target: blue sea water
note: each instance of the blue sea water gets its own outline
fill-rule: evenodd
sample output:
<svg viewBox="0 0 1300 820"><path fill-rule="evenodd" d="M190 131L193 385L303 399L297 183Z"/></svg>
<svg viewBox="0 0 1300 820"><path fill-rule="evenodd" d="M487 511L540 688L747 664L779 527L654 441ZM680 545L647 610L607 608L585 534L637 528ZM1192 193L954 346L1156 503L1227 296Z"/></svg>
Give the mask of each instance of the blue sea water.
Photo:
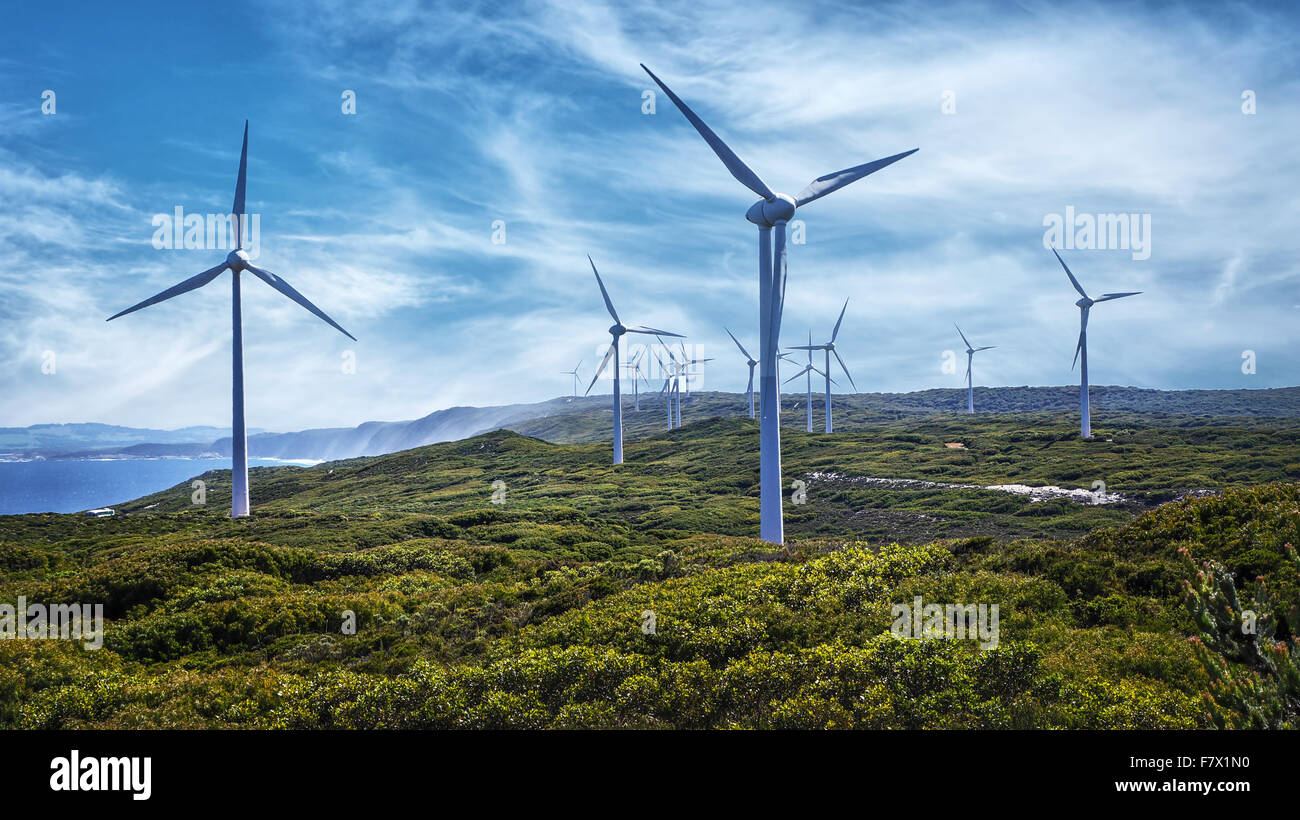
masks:
<svg viewBox="0 0 1300 820"><path fill-rule="evenodd" d="M230 459L188 458L160 458L154 459L86 460L67 460L0 462L0 515L42 512L73 512L102 507L108 507L168 488L213 469L230 469ZM252 458L249 466L283 466L296 463L278 460Z"/></svg>

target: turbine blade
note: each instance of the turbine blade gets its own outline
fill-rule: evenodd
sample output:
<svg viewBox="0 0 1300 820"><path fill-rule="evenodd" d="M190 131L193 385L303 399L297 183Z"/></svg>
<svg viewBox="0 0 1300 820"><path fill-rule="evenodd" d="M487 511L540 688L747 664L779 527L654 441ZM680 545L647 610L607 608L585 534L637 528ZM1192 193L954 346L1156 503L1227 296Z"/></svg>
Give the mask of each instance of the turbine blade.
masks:
<svg viewBox="0 0 1300 820"><path fill-rule="evenodd" d="M973 360L973 356L968 355L968 366L966 374L966 379L970 382L972 364Z"/></svg>
<svg viewBox="0 0 1300 820"><path fill-rule="evenodd" d="M684 338L684 334L678 334L660 330L644 326L639 326L636 328L626 328L626 331L632 333L640 333L659 336L666 336L678 338Z"/></svg>
<svg viewBox="0 0 1300 820"><path fill-rule="evenodd" d="M835 341L847 308L848 298L846 298L844 305L837 321L834 327L831 339L831 344Z"/></svg>
<svg viewBox="0 0 1300 820"><path fill-rule="evenodd" d="M753 392L754 371L752 367L750 368L748 385L746 391L747 394Z"/></svg>
<svg viewBox="0 0 1300 820"><path fill-rule="evenodd" d="M802 206L843 187L914 153L920 149L913 149L895 155L833 173L820 177L807 185L796 198L796 206Z"/></svg>
<svg viewBox="0 0 1300 820"><path fill-rule="evenodd" d="M232 216L235 222L236 238L236 249L242 248L242 230L243 226L241 218L245 213L247 157L248 139L248 121L246 120L236 187L232 209Z"/></svg>
<svg viewBox="0 0 1300 820"><path fill-rule="evenodd" d="M848 378L856 393L856 386L848 370L837 350L832 349L832 352L839 363L844 373Z"/></svg>
<svg viewBox="0 0 1300 820"><path fill-rule="evenodd" d="M1079 355L1085 343L1086 329L1088 318L1088 310L1084 308L1081 312L1081 328L1075 353L1074 362L1072 362L1072 370L1077 364Z"/></svg>
<svg viewBox="0 0 1300 820"><path fill-rule="evenodd" d="M724 327L724 329L728 334L747 360L752 360L753 358L730 331Z"/></svg>
<svg viewBox="0 0 1300 820"><path fill-rule="evenodd" d="M1078 281L1053 247L1052 251L1064 269L1072 284L1078 293L1085 298L1089 298L1088 296Z"/></svg>
<svg viewBox="0 0 1300 820"><path fill-rule="evenodd" d="M283 279L272 273L245 262L245 268L251 272L275 289L324 321L355 342L356 338L298 292Z"/></svg>
<svg viewBox="0 0 1300 820"><path fill-rule="evenodd" d="M595 373L591 382L583 395L589 394L591 388L603 372L608 363L613 356L616 350L615 345L611 344Z"/></svg>
<svg viewBox="0 0 1300 820"><path fill-rule="evenodd" d="M1131 296L1139 294L1143 292L1125 292L1121 293L1109 293L1105 294L1093 301L1099 302Z"/></svg>
<svg viewBox="0 0 1300 820"><path fill-rule="evenodd" d="M998 346L982 346L984 347L974 348L974 351L977 352L990 349L994 349Z"/></svg>
<svg viewBox="0 0 1300 820"><path fill-rule="evenodd" d="M769 187L747 166L738 157L687 105L652 72L642 63L642 68L668 96L709 145L735 178L757 195L770 202L775 196Z"/></svg>
<svg viewBox="0 0 1300 820"><path fill-rule="evenodd" d="M595 266L589 255L588 258L599 285L603 299L608 311L616 324L622 324L617 314L610 298Z"/></svg>
<svg viewBox="0 0 1300 820"><path fill-rule="evenodd" d="M964 333L959 329L961 328L954 323L954 327L958 330L959 334L968 348L972 347L969 342L964 335Z"/></svg>
<svg viewBox="0 0 1300 820"><path fill-rule="evenodd" d="M786 379L784 383L787 383L807 373L811 370L816 370L810 365L809 365L794 375L787 379Z"/></svg>
<svg viewBox="0 0 1300 820"><path fill-rule="evenodd" d="M188 279L110 317L105 321L111 321L119 317L133 312L203 286L210 282L226 269L227 265L223 261L221 265L214 267Z"/></svg>
<svg viewBox="0 0 1300 820"><path fill-rule="evenodd" d="M804 346L790 346L789 349L806 350L821 350L825 348L825 345L806 345Z"/></svg>

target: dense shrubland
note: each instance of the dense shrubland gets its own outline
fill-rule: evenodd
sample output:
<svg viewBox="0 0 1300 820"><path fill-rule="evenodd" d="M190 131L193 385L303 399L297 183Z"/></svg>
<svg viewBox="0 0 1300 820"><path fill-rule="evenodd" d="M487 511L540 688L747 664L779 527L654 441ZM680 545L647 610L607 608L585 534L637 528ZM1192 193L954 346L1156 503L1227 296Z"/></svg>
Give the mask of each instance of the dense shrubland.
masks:
<svg viewBox="0 0 1300 820"><path fill-rule="evenodd" d="M507 433L315 468L255 471L253 519L229 521L218 506L229 475L209 474L209 508L192 507L187 485L122 506L114 520L49 515L0 518L0 601L102 603L109 621L104 649L88 652L69 642L0 640L0 727L679 727L954 728L1295 726L1298 696L1295 637L1300 567L1288 545L1300 544L1300 489L1288 482L1282 443L1238 454L1241 439L1264 434L1248 426L1191 432L1141 429L1107 442L1050 441L1054 435L1002 421L928 421L871 435L791 436L785 466L793 475L823 471L919 478L941 465L945 481L1052 483L1086 487L1092 474L1125 475L1109 489L1145 499L1116 507L1040 502L980 490L810 489L808 506L787 505L789 544L782 550L744 536L756 529L755 464L739 440L754 433L748 422L710 421L628 446L629 464L613 470L602 446L558 446ZM1000 644L986 651L969 641L913 641L891 636L891 606L917 596L928 602L993 602L1000 606ZM1242 608L1260 613L1258 637L1236 630ZM1156 500L1202 486L1223 491L1153 507ZM504 507L487 503L496 477L510 488ZM357 633L344 634L345 612L355 613ZM643 632L646 611L654 612L654 634ZM942 447L951 440L966 441L966 452Z"/></svg>

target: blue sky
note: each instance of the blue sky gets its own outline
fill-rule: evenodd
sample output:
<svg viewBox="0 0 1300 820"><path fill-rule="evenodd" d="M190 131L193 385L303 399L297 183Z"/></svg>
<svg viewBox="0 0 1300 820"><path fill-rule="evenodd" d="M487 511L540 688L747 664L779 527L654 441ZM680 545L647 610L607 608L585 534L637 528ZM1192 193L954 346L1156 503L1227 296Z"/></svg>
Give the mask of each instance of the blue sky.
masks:
<svg viewBox="0 0 1300 820"><path fill-rule="evenodd" d="M249 426L277 430L416 417L446 406L546 399L569 391L568 370L580 357L588 379L610 325L584 255L595 258L624 321L684 332L711 363L703 387L741 391L747 371L722 326L757 348L756 232L743 216L752 200L662 94L652 115L642 112L646 62L775 189L793 193L819 175L919 146L920 153L800 210L807 244L792 246L783 342L827 335L845 296L851 300L838 346L864 392L960 386L964 368L942 372L944 350L960 351L954 320L977 345L999 345L976 359L978 385L1071 384L1078 298L1043 243L1045 216L1075 212L1150 215L1150 258L1111 248L1062 252L1090 293L1141 289L1144 295L1096 307L1089 329L1092 382L1170 389L1299 385L1300 268L1293 247L1300 192L1297 14L1283 6L880 4L676 3L611 5L568 0L553 4L282 3L150 4L111 7L45 2L9 10L0 47L0 427L75 420L162 427L229 423L229 280L106 324L103 318L221 261L224 250L155 250L153 215L229 210L244 119L250 120L249 211L260 215L260 264L285 278L359 338L355 344L251 277L243 283ZM355 91L357 114L341 113L343 91ZM1242 374L1242 351L1255 351L1256 373ZM55 114L41 113L43 90L55 91ZM1255 92L1256 114L1243 114L1243 91ZM494 221L505 221L505 244L492 243ZM351 350L356 373L340 366Z"/></svg>

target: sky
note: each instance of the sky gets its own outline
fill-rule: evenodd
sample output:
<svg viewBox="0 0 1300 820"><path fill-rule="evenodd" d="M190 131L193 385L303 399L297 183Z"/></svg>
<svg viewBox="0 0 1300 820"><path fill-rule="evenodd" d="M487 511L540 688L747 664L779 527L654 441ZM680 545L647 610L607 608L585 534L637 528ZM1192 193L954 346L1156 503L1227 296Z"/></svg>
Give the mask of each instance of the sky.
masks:
<svg viewBox="0 0 1300 820"><path fill-rule="evenodd" d="M79 421L165 428L230 424L230 277L113 322L105 318L221 261L227 250L155 248L159 215L229 212L245 119L249 120L248 211L259 219L257 264L281 276L358 338L353 342L249 275L242 282L248 426L279 431L414 418L445 407L543 400L570 392L575 362L587 385L611 325L586 258L593 257L624 323L681 332L707 364L697 389L743 391L748 369L723 328L758 350L756 229L743 216L754 200L638 66L644 61L775 190L795 194L814 177L917 147L920 152L797 211L801 243L791 244L782 344L825 341L846 298L849 304L837 345L861 392L962 387L965 364L956 322L977 347L976 385L1070 385L1079 318L1075 291L1045 244L1054 217L1119 213L1142 243L1073 235L1061 254L1089 293L1144 292L1093 308L1089 334L1090 382L1163 389L1269 387L1299 385L1300 269L1293 246L1300 203L1300 13L1286 5L888 4L746 2L382 4L329 2L25 4L10 9L0 37L0 426Z"/></svg>

